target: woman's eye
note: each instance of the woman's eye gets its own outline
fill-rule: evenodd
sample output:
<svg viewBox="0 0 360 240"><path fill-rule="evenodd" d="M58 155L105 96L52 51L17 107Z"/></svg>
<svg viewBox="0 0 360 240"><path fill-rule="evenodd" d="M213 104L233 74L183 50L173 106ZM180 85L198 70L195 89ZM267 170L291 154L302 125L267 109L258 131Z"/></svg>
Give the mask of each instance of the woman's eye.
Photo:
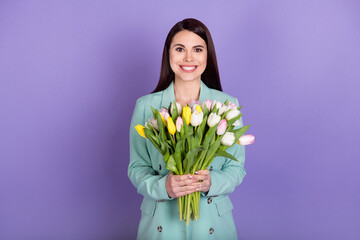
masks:
<svg viewBox="0 0 360 240"><path fill-rule="evenodd" d="M196 51L194 52L200 52L204 51L200 48L198 48L194 50Z"/></svg>
<svg viewBox="0 0 360 240"><path fill-rule="evenodd" d="M179 52L183 51L183 48L176 48L175 50Z"/></svg>

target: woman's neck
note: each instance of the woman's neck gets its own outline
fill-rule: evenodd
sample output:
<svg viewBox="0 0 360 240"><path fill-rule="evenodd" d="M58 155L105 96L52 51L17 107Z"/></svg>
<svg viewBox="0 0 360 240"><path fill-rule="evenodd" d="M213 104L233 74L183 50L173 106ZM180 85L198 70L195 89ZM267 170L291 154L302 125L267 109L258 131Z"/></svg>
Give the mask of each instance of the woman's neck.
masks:
<svg viewBox="0 0 360 240"><path fill-rule="evenodd" d="M201 80L188 81L176 80L175 78L174 85L174 90L175 100L183 106L190 103L191 100L198 100L200 95Z"/></svg>

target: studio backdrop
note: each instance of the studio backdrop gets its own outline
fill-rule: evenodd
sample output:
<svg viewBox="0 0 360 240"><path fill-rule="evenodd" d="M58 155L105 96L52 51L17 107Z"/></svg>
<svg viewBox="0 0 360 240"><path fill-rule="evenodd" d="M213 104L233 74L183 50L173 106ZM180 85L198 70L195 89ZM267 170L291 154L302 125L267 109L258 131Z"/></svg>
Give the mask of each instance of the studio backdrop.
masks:
<svg viewBox="0 0 360 240"><path fill-rule="evenodd" d="M230 196L234 206L233 213L239 238L245 240L360 239L360 173L359 123L360 57L360 5L358 1L338 0L269 1L265 0L214 1L210 0L180 1L155 0L151 1L84 1L19 1L1 0L0 5L0 240L96 240L135 239L140 216L141 197L126 175L129 161L129 127L136 99L151 92L155 87L159 78L163 45L168 32L175 23L189 17L198 19L207 25L214 40L223 90L238 99L242 107L244 125L251 124L248 132L256 136L256 143L246 147L245 167L247 174L242 183Z"/></svg>

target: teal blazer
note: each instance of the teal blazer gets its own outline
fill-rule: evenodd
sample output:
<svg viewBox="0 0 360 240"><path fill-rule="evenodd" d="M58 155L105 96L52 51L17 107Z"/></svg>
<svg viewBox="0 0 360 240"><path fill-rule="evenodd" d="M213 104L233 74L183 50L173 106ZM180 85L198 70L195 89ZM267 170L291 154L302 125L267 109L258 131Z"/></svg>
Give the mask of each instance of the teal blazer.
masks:
<svg viewBox="0 0 360 240"><path fill-rule="evenodd" d="M174 240L179 239L195 239L199 240L204 239L237 239L237 234L232 214L233 205L227 195L234 191L235 187L241 183L246 173L244 168L245 154L245 147L236 144L226 150L237 158L239 162L234 161L223 157L216 157L209 167L211 180L211 186L207 195L201 192L200 207L200 216L198 220L190 222L189 226L186 226L185 222L179 220L177 204L177 200L169 197L166 191L165 186L166 179L169 172L165 167L166 166L162 156L152 144L152 143L138 134L134 128L138 124L144 125L147 120L152 116L151 106L157 109L163 107L168 107L171 102L175 100L173 81L168 88L163 91L143 96L137 100L132 119L130 129L130 162L128 168L128 175L133 185L137 188L137 192L144 196L141 206L141 210L142 214L138 229L137 239L170 239ZM207 99L222 101L230 100L238 105L238 100L220 91L208 88L201 80L200 98L198 99L202 102ZM242 127L242 119L240 119L241 125Z"/></svg>

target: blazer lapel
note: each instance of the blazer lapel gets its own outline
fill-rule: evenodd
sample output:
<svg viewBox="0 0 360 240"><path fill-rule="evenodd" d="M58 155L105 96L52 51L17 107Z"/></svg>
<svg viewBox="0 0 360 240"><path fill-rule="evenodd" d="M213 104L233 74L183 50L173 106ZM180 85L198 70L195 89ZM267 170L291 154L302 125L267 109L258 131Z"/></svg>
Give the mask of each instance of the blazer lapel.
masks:
<svg viewBox="0 0 360 240"><path fill-rule="evenodd" d="M162 107L168 108L171 102L173 102L175 100L174 91L174 86L173 81L172 81L168 88L166 88L163 92L161 104L161 108Z"/></svg>
<svg viewBox="0 0 360 240"><path fill-rule="evenodd" d="M202 102L206 100L211 98L210 88L207 87L203 82L202 80L201 82L200 95L199 100Z"/></svg>

